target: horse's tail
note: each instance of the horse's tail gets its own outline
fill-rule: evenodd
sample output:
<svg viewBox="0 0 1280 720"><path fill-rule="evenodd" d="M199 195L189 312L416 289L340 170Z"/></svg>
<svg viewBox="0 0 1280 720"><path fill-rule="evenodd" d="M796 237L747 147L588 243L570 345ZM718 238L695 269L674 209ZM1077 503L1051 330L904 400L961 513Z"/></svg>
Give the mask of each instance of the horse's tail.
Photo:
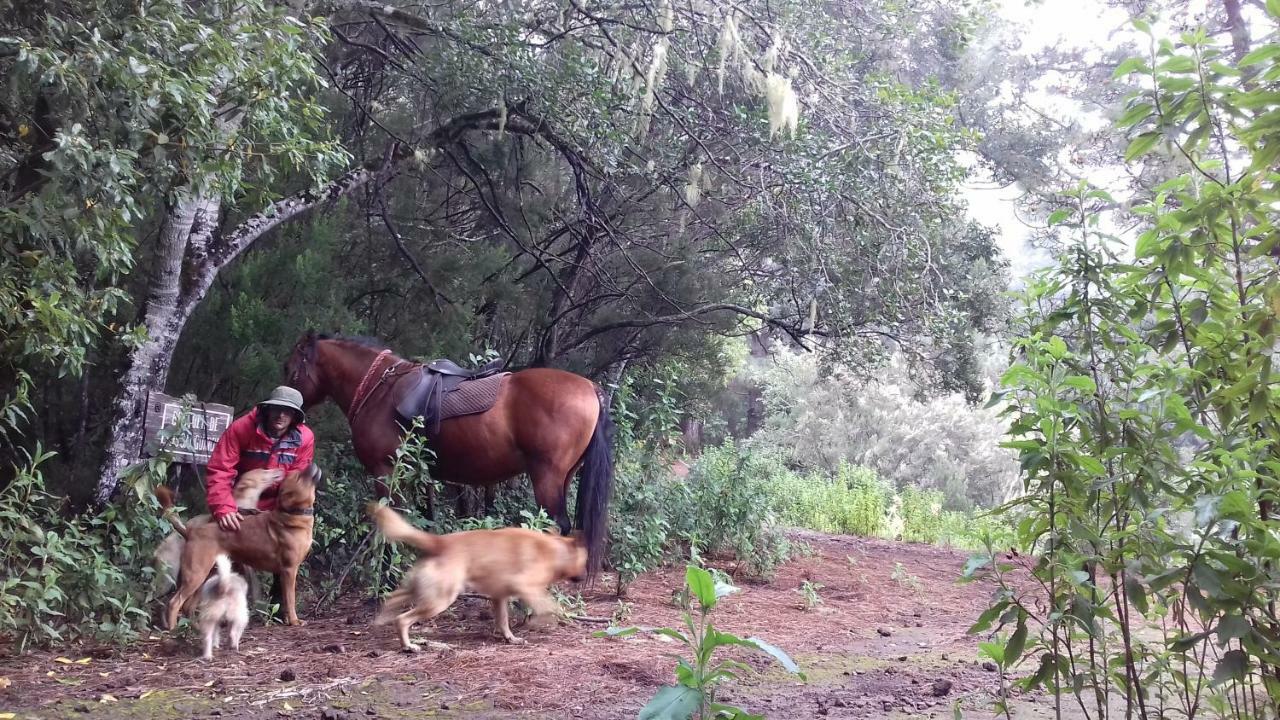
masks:
<svg viewBox="0 0 1280 720"><path fill-rule="evenodd" d="M368 511L384 536L394 542L400 542L408 544L428 555L438 554L440 550L441 540L439 536L428 533L415 527L406 521L390 507L371 502L368 506Z"/></svg>
<svg viewBox="0 0 1280 720"><path fill-rule="evenodd" d="M614 426L603 392L597 387L597 395L600 401L600 413L591 439L584 454L580 475L576 505L576 524L581 531L588 553L587 576L594 579L603 565L607 536L608 506L612 490L614 468L613 463L613 452Z"/></svg>

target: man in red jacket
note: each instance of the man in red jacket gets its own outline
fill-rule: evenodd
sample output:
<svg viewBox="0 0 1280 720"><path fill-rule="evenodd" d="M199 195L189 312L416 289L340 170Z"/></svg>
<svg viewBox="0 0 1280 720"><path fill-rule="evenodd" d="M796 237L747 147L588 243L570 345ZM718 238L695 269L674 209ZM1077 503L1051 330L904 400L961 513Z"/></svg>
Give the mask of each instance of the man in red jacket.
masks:
<svg viewBox="0 0 1280 720"><path fill-rule="evenodd" d="M210 511L223 531L238 531L242 518L233 499L232 488L239 476L249 470L278 468L288 472L303 470L311 463L314 455L314 434L303 423L302 396L296 389L281 385L253 409L233 421L218 441L207 464L206 479L207 503ZM258 503L258 510L275 509L279 489L277 485L266 489Z"/></svg>

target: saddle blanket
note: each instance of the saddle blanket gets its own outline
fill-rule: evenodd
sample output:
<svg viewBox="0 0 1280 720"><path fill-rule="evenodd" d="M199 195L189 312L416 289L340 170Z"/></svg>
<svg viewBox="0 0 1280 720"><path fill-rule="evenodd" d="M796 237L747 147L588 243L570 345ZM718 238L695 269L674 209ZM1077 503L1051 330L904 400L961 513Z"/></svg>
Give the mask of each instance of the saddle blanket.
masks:
<svg viewBox="0 0 1280 720"><path fill-rule="evenodd" d="M453 390L443 395L440 405L440 421L461 416L486 412L494 406L511 373L502 373L479 379L463 381Z"/></svg>

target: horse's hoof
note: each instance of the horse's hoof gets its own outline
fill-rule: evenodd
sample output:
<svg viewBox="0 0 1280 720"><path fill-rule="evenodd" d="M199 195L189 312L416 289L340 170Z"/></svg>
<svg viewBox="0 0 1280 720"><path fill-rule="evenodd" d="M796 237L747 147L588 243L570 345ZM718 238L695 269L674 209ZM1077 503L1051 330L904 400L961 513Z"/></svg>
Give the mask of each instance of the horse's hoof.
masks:
<svg viewBox="0 0 1280 720"><path fill-rule="evenodd" d="M417 644L410 643L402 647L401 652L409 654L415 654L420 652L420 648Z"/></svg>

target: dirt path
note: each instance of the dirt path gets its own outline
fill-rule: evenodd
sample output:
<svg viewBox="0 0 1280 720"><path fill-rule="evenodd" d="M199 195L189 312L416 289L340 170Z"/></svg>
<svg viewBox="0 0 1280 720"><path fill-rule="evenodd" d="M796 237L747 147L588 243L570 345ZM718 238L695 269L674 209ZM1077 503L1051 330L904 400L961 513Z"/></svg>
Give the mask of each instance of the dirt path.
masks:
<svg viewBox="0 0 1280 720"><path fill-rule="evenodd" d="M418 627L419 639L439 643L416 657L399 653L390 629L369 626L371 612L353 601L299 628L250 626L239 656L224 653L208 664L200 662L195 640L152 639L121 654L76 648L19 658L0 658L0 676L12 683L0 691L0 710L31 718L359 718L442 717L631 719L660 685L670 682L675 646L646 635L617 640L590 637L602 624L575 622L544 630L516 629L530 644L512 647L490 640L487 602L463 599L429 628ZM955 584L967 554L935 547L799 532L814 553L785 565L770 584L742 583L742 592L725 599L713 618L717 626L741 635L757 635L788 651L809 675L805 684L746 655L737 656L763 671L726 691L725 699L772 718L950 718L958 701L969 718L986 717L999 679L977 662L976 641L964 632L986 603L989 586ZM624 607L627 624L672 625L680 621L671 593L683 584L683 569L672 569L644 576L632 586ZM617 599L600 587L586 598L586 615L608 618L619 610ZM1014 717L1048 717L1048 701L1027 697ZM806 611L798 589L805 580L820 584L821 605Z"/></svg>

